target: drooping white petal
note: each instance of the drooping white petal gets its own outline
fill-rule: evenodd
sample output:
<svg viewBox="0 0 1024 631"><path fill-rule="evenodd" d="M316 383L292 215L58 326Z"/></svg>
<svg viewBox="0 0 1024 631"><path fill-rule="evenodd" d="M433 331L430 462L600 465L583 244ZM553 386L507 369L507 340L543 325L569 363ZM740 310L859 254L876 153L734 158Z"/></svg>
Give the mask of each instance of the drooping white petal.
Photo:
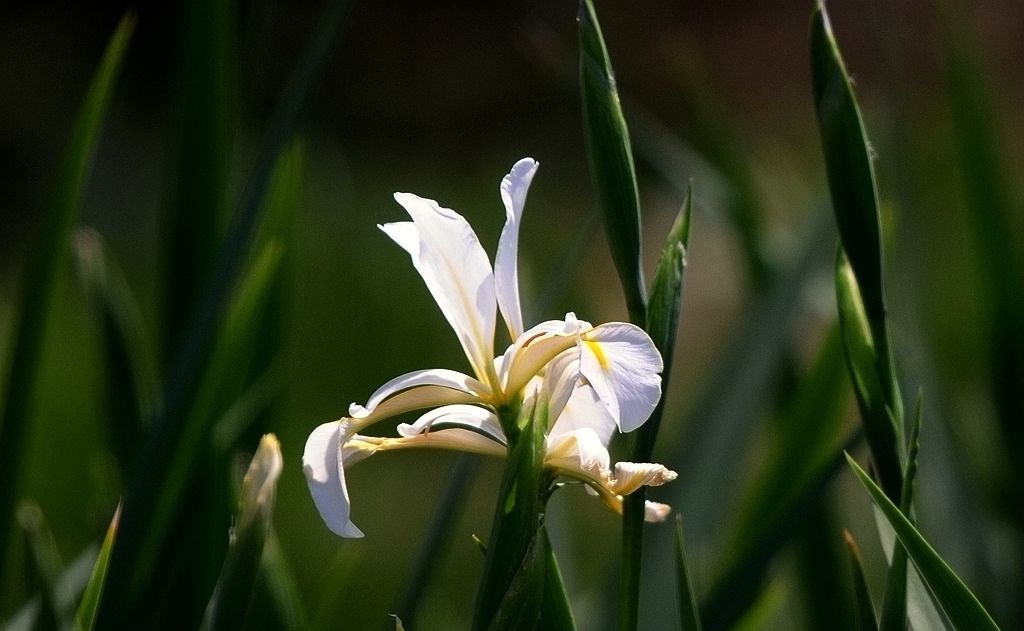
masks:
<svg viewBox="0 0 1024 631"><path fill-rule="evenodd" d="M676 479L677 473L660 464L650 463L618 462L615 466L609 485L609 491L619 495L629 495L642 486L659 486Z"/></svg>
<svg viewBox="0 0 1024 631"><path fill-rule="evenodd" d="M492 373L493 342L496 316L496 300L493 275L489 260L476 235L467 221L455 211L442 207L434 201L405 193L396 193L394 197L405 209L413 220L412 224L404 222L383 225L379 227L409 253L414 265L458 337L477 376L485 382Z"/></svg>
<svg viewBox="0 0 1024 631"><path fill-rule="evenodd" d="M574 314L568 313L564 321L553 320L542 323L525 332L516 339L503 364L505 374L502 381L504 385L503 390L506 395L518 392L553 359L562 352L576 345L581 332L588 331L592 328L590 323L576 319Z"/></svg>
<svg viewBox="0 0 1024 631"><path fill-rule="evenodd" d="M633 431L648 419L661 397L661 379L659 374L663 368L662 358L649 336L641 329L631 324L615 322L600 325L581 334L581 372L590 383L611 415L616 419L620 430L624 432Z"/></svg>
<svg viewBox="0 0 1024 631"><path fill-rule="evenodd" d="M557 436L549 436L546 443L545 466L554 469L558 472L579 479L603 488L609 472L610 457L608 451L594 431L588 428L582 428Z"/></svg>
<svg viewBox="0 0 1024 631"><path fill-rule="evenodd" d="M543 387L547 395L549 423L549 434L566 432L554 432L554 427L557 422L574 391L580 384L579 359L579 348L575 346L562 352L550 362L544 372Z"/></svg>
<svg viewBox="0 0 1024 631"><path fill-rule="evenodd" d="M387 382L370 396L365 406L353 403L348 410L353 420L354 431L358 431L382 419L412 410L454 404L487 401L491 395L490 389L484 384L475 379L457 371L442 369L427 369L404 374Z"/></svg>
<svg viewBox="0 0 1024 631"><path fill-rule="evenodd" d="M571 394L555 421L549 436L556 437L584 428L592 430L597 436L602 444L607 447L616 428L616 422L598 396L596 392L589 384L578 382L572 390Z"/></svg>
<svg viewBox="0 0 1024 631"><path fill-rule="evenodd" d="M485 435L498 444L504 446L506 441L498 419L494 412L482 407L471 405L447 405L424 414L412 424L400 424L397 428L398 433L405 438L431 432L441 431L454 427L462 428L467 430Z"/></svg>
<svg viewBox="0 0 1024 631"><path fill-rule="evenodd" d="M429 448L454 450L499 457L505 456L507 450L505 446L479 432L459 427L450 428L397 437L385 437L354 435L345 443L343 450L347 462L356 463L378 452L414 448Z"/></svg>
<svg viewBox="0 0 1024 631"><path fill-rule="evenodd" d="M502 181L500 187L501 196L506 212L506 220L500 237L495 259L495 288L499 307L508 328L511 339L515 340L524 331L521 309L517 268L518 239L520 222L529 187L538 166L537 162L531 158L524 158L516 163Z"/></svg>
<svg viewBox="0 0 1024 631"><path fill-rule="evenodd" d="M363 533L350 521L350 504L339 447L344 438L341 421L334 421L319 426L313 430L306 442L302 459L304 472L311 495L320 514L325 523L332 532L343 537L362 537Z"/></svg>

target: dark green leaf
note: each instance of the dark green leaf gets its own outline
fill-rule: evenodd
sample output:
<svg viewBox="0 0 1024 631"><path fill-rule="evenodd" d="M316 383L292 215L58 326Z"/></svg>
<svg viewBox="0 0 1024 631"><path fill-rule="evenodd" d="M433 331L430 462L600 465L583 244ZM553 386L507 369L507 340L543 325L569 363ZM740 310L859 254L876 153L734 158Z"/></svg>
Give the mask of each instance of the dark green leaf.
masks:
<svg viewBox="0 0 1024 631"><path fill-rule="evenodd" d="M550 542L546 527L542 527L540 536L544 538L545 560L545 573L543 597L541 607L540 619L537 626L537 631L576 631L576 625L559 566Z"/></svg>
<svg viewBox="0 0 1024 631"><path fill-rule="evenodd" d="M869 351L874 374L882 389L881 399L865 400L867 390L856 388L868 439L884 489L897 499L902 476L902 401L896 377L886 316L883 276L883 258L878 199L873 168L861 115L824 6L819 2L812 15L810 39L814 96L833 206L842 245L840 259L848 257L850 273L868 330L855 333L866 341L858 351ZM866 369L852 363L866 361L866 357L851 357L851 373L856 383ZM842 321L843 327L860 326L861 322ZM839 296L841 312L843 297Z"/></svg>
<svg viewBox="0 0 1024 631"><path fill-rule="evenodd" d="M579 7L579 35L580 83L586 147L595 199L604 219L607 240L622 284L630 317L635 324L642 325L645 321L646 296L642 266L640 207L630 140L622 110L611 64L593 5L592 0L581 0Z"/></svg>
<svg viewBox="0 0 1024 631"><path fill-rule="evenodd" d="M111 551L117 534L121 510L120 504L115 511L110 523L91 575L87 584L77 611L76 618L78 627L77 631L92 631L101 599L102 599Z"/></svg>
<svg viewBox="0 0 1024 631"><path fill-rule="evenodd" d="M868 582L864 570L860 550L853 536L849 531L844 529L844 537L849 554L856 606L856 630L861 631L878 631L875 609L871 596Z"/></svg>
<svg viewBox="0 0 1024 631"><path fill-rule="evenodd" d="M900 510L874 482L852 457L847 454L847 461L880 510L914 563L920 575L957 631L997 631L999 627L969 589Z"/></svg>
<svg viewBox="0 0 1024 631"><path fill-rule="evenodd" d="M242 627L253 593L264 550L264 543L269 531L277 485L283 466L279 443L273 434L268 434L262 439L245 476L241 492L241 498L237 522L231 533L231 545L218 582L210 601L200 631L236 630Z"/></svg>
<svg viewBox="0 0 1024 631"><path fill-rule="evenodd" d="M158 395L156 369L141 311L121 268L116 262L101 235L92 229L84 228L76 232L74 250L79 273L94 304L101 326L105 359L106 398L109 436L124 471L130 464L130 459L145 422L151 419L158 407ZM132 395L126 397L126 390Z"/></svg>
<svg viewBox="0 0 1024 631"><path fill-rule="evenodd" d="M64 567L51 532L46 524L42 511L38 505L32 502L24 502L19 507L17 513L17 521L26 538L28 558L26 564L31 591L41 593L41 605L35 627L41 631L63 631L69 625L71 618L71 608L62 603L58 590L59 577L64 571Z"/></svg>
<svg viewBox="0 0 1024 631"><path fill-rule="evenodd" d="M66 258L70 235L81 202L103 123L135 23L134 16L125 16L112 36L86 95L52 187L42 219L42 225L22 274L19 288L20 296L14 311L10 349L6 365L6 384L0 417L0 574L7 567L6 556L16 497L21 458L25 450L23 444L30 418L30 405L35 388L35 380L54 284Z"/></svg>
<svg viewBox="0 0 1024 631"><path fill-rule="evenodd" d="M109 588L99 614L99 625L105 629L118 629L132 620L141 604L135 599L141 588L155 580L151 566L140 563L140 554L144 553L143 541L153 529L168 527L157 521L158 505L168 502L163 497L163 486L175 456L188 458L194 454L176 454L178 440L190 415L222 320L223 311L231 296L243 264L250 255L254 235L259 226L271 174L281 152L288 145L301 112L316 83L344 13L345 3L330 3L323 15L277 108L238 203L236 214L197 307L192 311L169 370L164 405L148 433L138 454L125 498L121 530L111 558Z"/></svg>
<svg viewBox="0 0 1024 631"><path fill-rule="evenodd" d="M684 535L681 515L677 514L676 519L676 531L675 535L676 551L675 559L677 576L677 607L679 611L680 627L681 631L701 631L701 624L695 596L690 577L684 542Z"/></svg>
<svg viewBox="0 0 1024 631"><path fill-rule="evenodd" d="M301 591L282 551L273 527L271 527L264 544L261 566L243 631L302 631L313 628L308 625Z"/></svg>

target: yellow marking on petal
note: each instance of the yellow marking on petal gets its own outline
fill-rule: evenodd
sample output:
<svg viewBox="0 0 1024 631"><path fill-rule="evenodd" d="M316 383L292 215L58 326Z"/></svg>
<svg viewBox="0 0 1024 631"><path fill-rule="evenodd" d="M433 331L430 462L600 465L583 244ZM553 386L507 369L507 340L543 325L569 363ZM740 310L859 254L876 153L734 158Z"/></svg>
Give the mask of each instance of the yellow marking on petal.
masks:
<svg viewBox="0 0 1024 631"><path fill-rule="evenodd" d="M610 366L608 358L599 342L589 340L584 342L588 347L597 359L600 366L603 370L608 370Z"/></svg>

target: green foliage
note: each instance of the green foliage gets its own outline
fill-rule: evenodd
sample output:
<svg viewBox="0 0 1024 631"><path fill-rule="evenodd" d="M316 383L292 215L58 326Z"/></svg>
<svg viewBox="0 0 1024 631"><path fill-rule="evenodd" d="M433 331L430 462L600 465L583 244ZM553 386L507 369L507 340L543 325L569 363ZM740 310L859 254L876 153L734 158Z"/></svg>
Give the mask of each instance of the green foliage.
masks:
<svg viewBox="0 0 1024 631"><path fill-rule="evenodd" d="M21 293L7 362L3 406L0 412L0 575L5 571L10 526L12 522L25 435L30 419L30 406L35 387L36 373L55 284L66 257L71 233L81 202L105 118L135 24L135 18L129 15L122 19L110 40L84 100L51 190L43 216L41 229L22 274Z"/></svg>
<svg viewBox="0 0 1024 631"><path fill-rule="evenodd" d="M119 505L112 518L98 555L91 575L83 593L76 616L76 620L79 631L91 631L94 627L99 604L102 598L112 548L117 535L120 516L120 507Z"/></svg>
<svg viewBox="0 0 1024 631"><path fill-rule="evenodd" d="M619 275L631 320L639 325L646 321L646 294L642 265L640 206L630 139L609 57L592 0L580 0L578 16L579 30L580 85L586 147L595 199L604 220L606 237Z"/></svg>
<svg viewBox="0 0 1024 631"><path fill-rule="evenodd" d="M684 542L684 535L681 516L677 514L675 531L677 586L678 592L676 601L679 611L680 631L701 631L701 622L688 567Z"/></svg>
<svg viewBox="0 0 1024 631"><path fill-rule="evenodd" d="M878 631L878 627L874 604L872 599L868 582L866 577L860 550L853 536L848 530L844 530L844 537L849 555L851 571L856 603L856 630L861 631Z"/></svg>

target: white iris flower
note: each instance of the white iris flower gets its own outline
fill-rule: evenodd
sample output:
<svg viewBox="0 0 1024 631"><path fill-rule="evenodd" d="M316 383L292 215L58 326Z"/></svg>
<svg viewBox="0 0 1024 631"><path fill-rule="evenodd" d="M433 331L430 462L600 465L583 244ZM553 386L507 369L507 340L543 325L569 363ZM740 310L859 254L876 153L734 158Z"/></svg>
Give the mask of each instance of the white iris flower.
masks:
<svg viewBox="0 0 1024 631"><path fill-rule="evenodd" d="M524 331L519 296L517 270L518 233L526 194L539 163L529 158L518 161L500 183L507 218L499 240L494 269L472 228L461 215L430 200L402 192L394 195L413 220L378 226L405 250L458 337L473 370L473 376L446 369L427 369L404 374L382 385L364 405L352 404L346 417L316 427L307 439L302 462L312 497L327 526L339 536L360 537L363 533L352 523L344 469L380 451L418 447L446 448L504 457L507 442L496 411L542 398L548 406L545 466L555 474L581 481L621 514L622 497L645 485L656 486L676 478L675 473L658 464L621 462L611 467L607 446L615 429L630 432L645 423L661 397L662 358L647 333L632 324L613 322L595 326L568 313L564 320L549 320ZM399 424L397 437L366 436L359 433L375 423L401 413L430 409L412 424ZM500 357L493 352L496 321L499 310L513 343ZM660 522L669 514L668 506L647 502L647 520Z"/></svg>

